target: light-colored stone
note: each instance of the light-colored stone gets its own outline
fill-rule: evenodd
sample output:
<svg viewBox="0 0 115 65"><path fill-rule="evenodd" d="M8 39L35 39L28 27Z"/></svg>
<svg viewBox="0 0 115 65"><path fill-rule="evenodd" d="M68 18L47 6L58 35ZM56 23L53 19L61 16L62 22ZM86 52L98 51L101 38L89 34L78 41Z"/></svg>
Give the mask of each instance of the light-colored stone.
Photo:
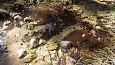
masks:
<svg viewBox="0 0 115 65"><path fill-rule="evenodd" d="M20 35L19 33L14 36L18 37L20 36Z"/></svg>
<svg viewBox="0 0 115 65"><path fill-rule="evenodd" d="M14 15L14 20L20 20L18 21L22 20L22 17L20 15L16 15L15 17Z"/></svg>
<svg viewBox="0 0 115 65"><path fill-rule="evenodd" d="M19 59L20 59L26 56L27 55L27 51L25 49L21 48L22 49L19 49L17 53L18 53L18 55Z"/></svg>
<svg viewBox="0 0 115 65"><path fill-rule="evenodd" d="M96 29L101 29L101 27L100 26L96 26Z"/></svg>
<svg viewBox="0 0 115 65"><path fill-rule="evenodd" d="M4 30L8 30L9 28L9 26L5 26L1 29Z"/></svg>
<svg viewBox="0 0 115 65"><path fill-rule="evenodd" d="M35 59L37 56L37 54L29 54L25 56L22 60L23 62L28 63Z"/></svg>
<svg viewBox="0 0 115 65"><path fill-rule="evenodd" d="M82 37L83 39L86 35L87 34L82 34Z"/></svg>
<svg viewBox="0 0 115 65"><path fill-rule="evenodd" d="M30 17L25 17L24 20L24 22L32 22L34 20Z"/></svg>
<svg viewBox="0 0 115 65"><path fill-rule="evenodd" d="M72 58L68 56L66 56L66 65L75 65L75 60Z"/></svg>
<svg viewBox="0 0 115 65"><path fill-rule="evenodd" d="M59 58L60 57L64 56L64 54L61 49L59 49L58 54Z"/></svg>
<svg viewBox="0 0 115 65"><path fill-rule="evenodd" d="M40 44L36 41L39 41L34 38L33 37L30 41L30 48L34 48L38 46Z"/></svg>
<svg viewBox="0 0 115 65"><path fill-rule="evenodd" d="M39 45L43 45L47 43L46 42L44 39L40 39L39 41Z"/></svg>
<svg viewBox="0 0 115 65"><path fill-rule="evenodd" d="M7 26L12 22L8 20L4 22L3 27L6 26Z"/></svg>
<svg viewBox="0 0 115 65"><path fill-rule="evenodd" d="M71 46L71 42L69 41L62 41L60 44L61 47L67 49L65 48L70 48Z"/></svg>

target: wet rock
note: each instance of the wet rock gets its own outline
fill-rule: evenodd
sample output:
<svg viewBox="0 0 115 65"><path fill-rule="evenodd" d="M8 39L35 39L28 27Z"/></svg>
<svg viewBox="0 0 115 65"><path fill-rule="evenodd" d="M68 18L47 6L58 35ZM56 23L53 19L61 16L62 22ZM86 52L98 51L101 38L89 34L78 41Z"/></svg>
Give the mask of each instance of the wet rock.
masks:
<svg viewBox="0 0 115 65"><path fill-rule="evenodd" d="M37 56L36 54L29 54L25 56L22 60L23 62L28 63L35 59Z"/></svg>
<svg viewBox="0 0 115 65"><path fill-rule="evenodd" d="M22 20L22 17L20 15L16 15L15 17L14 15L14 20L18 21Z"/></svg>
<svg viewBox="0 0 115 65"><path fill-rule="evenodd" d="M16 15L22 15L19 13L10 12L10 16L14 18Z"/></svg>
<svg viewBox="0 0 115 65"><path fill-rule="evenodd" d="M24 20L24 22L32 22L33 20L33 19L29 17L25 17Z"/></svg>
<svg viewBox="0 0 115 65"><path fill-rule="evenodd" d="M22 49L19 49L17 53L19 58L19 59L23 58L27 55L27 51L25 49L21 48Z"/></svg>
<svg viewBox="0 0 115 65"><path fill-rule="evenodd" d="M46 42L44 39L40 39L39 41L39 45L43 45L47 43Z"/></svg>
<svg viewBox="0 0 115 65"><path fill-rule="evenodd" d="M39 44L38 42L39 40L40 39L36 40L38 39L32 38L30 41L30 48L34 48L38 46Z"/></svg>
<svg viewBox="0 0 115 65"><path fill-rule="evenodd" d="M67 49L68 47L68 49L72 46L70 41L62 41L60 44L61 47L65 49Z"/></svg>

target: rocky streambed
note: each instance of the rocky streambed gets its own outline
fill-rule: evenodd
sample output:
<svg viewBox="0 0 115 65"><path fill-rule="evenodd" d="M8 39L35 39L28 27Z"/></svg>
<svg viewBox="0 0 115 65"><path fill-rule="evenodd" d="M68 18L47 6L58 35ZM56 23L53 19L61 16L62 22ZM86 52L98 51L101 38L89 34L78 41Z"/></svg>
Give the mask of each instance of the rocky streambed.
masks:
<svg viewBox="0 0 115 65"><path fill-rule="evenodd" d="M114 61L115 57L114 56L114 45L115 47L114 40L115 40L114 33L115 29L114 31L115 19L114 21L115 16L114 5L111 4L111 2L104 2L96 1L88 0L90 1L82 0L80 2L71 0L73 1L68 1L63 3L61 2L56 2L56 1L52 3L42 1L37 4L33 4L28 1L28 3L22 1L11 4L7 4L11 7L5 7L6 11L2 10L0 12L0 17L2 17L2 19L0 19L1 20L3 24L0 31L1 32L0 41L0 65L51 65L86 65L90 64L95 65L100 64L115 65ZM93 6L94 8L90 7Z"/></svg>

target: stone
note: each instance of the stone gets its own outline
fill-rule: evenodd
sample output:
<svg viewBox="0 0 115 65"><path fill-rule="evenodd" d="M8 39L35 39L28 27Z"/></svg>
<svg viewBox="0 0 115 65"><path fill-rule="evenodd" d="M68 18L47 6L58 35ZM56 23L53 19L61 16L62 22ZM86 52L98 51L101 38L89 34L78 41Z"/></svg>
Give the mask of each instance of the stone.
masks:
<svg viewBox="0 0 115 65"><path fill-rule="evenodd" d="M9 28L9 24L10 26L11 21L5 21L3 25L3 29L2 27L3 30L8 30Z"/></svg>
<svg viewBox="0 0 115 65"><path fill-rule="evenodd" d="M23 62L28 63L34 60L37 56L37 54L29 54L25 56L22 60Z"/></svg>
<svg viewBox="0 0 115 65"><path fill-rule="evenodd" d="M47 43L46 42L44 39L40 39L39 41L39 45L43 45Z"/></svg>
<svg viewBox="0 0 115 65"><path fill-rule="evenodd" d="M56 60L58 56L57 51L55 50L51 51L49 51L51 55L52 58Z"/></svg>
<svg viewBox="0 0 115 65"><path fill-rule="evenodd" d="M75 65L75 60L72 58L68 56L66 56L66 65Z"/></svg>
<svg viewBox="0 0 115 65"><path fill-rule="evenodd" d="M9 28L9 26L5 26L1 29L4 30L8 30Z"/></svg>
<svg viewBox="0 0 115 65"><path fill-rule="evenodd" d="M96 31L92 29L91 31L90 29L90 33L94 36L96 37Z"/></svg>
<svg viewBox="0 0 115 65"><path fill-rule="evenodd" d="M28 29L28 24L24 24L24 26L23 24L21 28L24 29Z"/></svg>
<svg viewBox="0 0 115 65"><path fill-rule="evenodd" d="M58 56L60 57L64 56L64 54L60 48L58 51Z"/></svg>
<svg viewBox="0 0 115 65"><path fill-rule="evenodd" d="M96 29L101 29L101 26L96 26Z"/></svg>
<svg viewBox="0 0 115 65"><path fill-rule="evenodd" d="M33 19L29 17L25 17L24 20L24 22L32 22L33 20Z"/></svg>
<svg viewBox="0 0 115 65"><path fill-rule="evenodd" d="M82 34L82 37L83 39L86 35L87 34Z"/></svg>
<svg viewBox="0 0 115 65"><path fill-rule="evenodd" d="M69 41L62 41L60 44L61 47L67 49L68 47L68 50L71 46L71 42Z"/></svg>
<svg viewBox="0 0 115 65"><path fill-rule="evenodd" d="M18 37L20 36L20 35L19 33L14 36Z"/></svg>
<svg viewBox="0 0 115 65"><path fill-rule="evenodd" d="M0 36L6 36L7 32L8 31L0 31Z"/></svg>
<svg viewBox="0 0 115 65"><path fill-rule="evenodd" d="M30 40L30 48L34 48L38 46L39 44L37 39L33 38Z"/></svg>
<svg viewBox="0 0 115 65"><path fill-rule="evenodd" d="M20 21L20 24L21 26L25 24L25 22L24 21Z"/></svg>
<svg viewBox="0 0 115 65"><path fill-rule="evenodd" d="M19 59L23 58L27 55L27 51L25 49L21 48L22 49L19 49L17 53L18 53L18 55Z"/></svg>
<svg viewBox="0 0 115 65"><path fill-rule="evenodd" d="M14 20L20 21L21 19L22 21L22 17L20 15L16 15L15 17L14 15Z"/></svg>
<svg viewBox="0 0 115 65"><path fill-rule="evenodd" d="M8 25L12 22L8 20L4 22L3 26L10 26Z"/></svg>

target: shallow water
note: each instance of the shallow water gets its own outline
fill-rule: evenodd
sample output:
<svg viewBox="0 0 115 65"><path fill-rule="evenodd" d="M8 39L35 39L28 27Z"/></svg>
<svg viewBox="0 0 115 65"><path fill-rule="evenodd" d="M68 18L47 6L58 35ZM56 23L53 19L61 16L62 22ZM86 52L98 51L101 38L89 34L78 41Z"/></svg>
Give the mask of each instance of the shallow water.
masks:
<svg viewBox="0 0 115 65"><path fill-rule="evenodd" d="M1 65L1 64L3 60L4 53L5 47L4 46L5 42L5 38L1 36L0 37L0 65Z"/></svg>

